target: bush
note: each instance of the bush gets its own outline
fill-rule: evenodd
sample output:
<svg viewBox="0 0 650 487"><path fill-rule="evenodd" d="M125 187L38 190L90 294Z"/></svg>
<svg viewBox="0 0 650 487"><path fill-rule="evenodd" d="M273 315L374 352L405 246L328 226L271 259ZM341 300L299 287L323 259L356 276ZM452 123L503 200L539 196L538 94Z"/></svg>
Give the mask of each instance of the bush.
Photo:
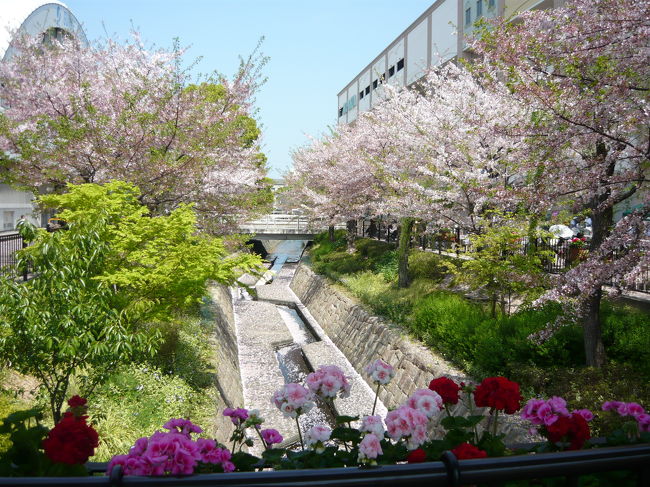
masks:
<svg viewBox="0 0 650 487"><path fill-rule="evenodd" d="M138 364L123 367L109 378L110 379L93 393L89 400L91 418L102 440L93 461L108 461L113 455L126 453L138 438L151 435L170 419L180 417L189 418L206 428L213 423L213 403L207 394L196 392L181 378L165 374L148 364Z"/></svg>
<svg viewBox="0 0 650 487"><path fill-rule="evenodd" d="M650 381L650 314L633 308L629 306L616 305L606 300L601 309L601 315L603 327L603 339L609 358L617 362L630 365L636 368Z"/></svg>

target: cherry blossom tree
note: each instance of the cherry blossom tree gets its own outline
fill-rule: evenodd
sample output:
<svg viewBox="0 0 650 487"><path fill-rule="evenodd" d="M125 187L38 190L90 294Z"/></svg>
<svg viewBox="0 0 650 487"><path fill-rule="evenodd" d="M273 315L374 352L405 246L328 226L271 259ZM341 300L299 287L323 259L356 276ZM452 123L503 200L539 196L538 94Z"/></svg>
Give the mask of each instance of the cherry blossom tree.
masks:
<svg viewBox="0 0 650 487"><path fill-rule="evenodd" d="M115 179L125 180L137 185L142 191L141 201L157 214L172 209L182 202L193 202L203 219L202 225L223 231L232 218L249 214L267 200L259 194L270 195L265 179L265 159L258 147L259 130L251 117L253 97L260 83L260 71L266 60L256 53L242 62L238 71L231 79L215 73L193 84L188 71L182 68L184 50L175 46L170 50L147 50L136 34L131 41L121 44L110 40L94 47L82 48L71 38L45 46L38 39L22 38L16 41L20 53L11 62L0 64L0 98L5 109L0 120L0 148L3 152L2 163L10 171L12 182L34 191L57 191L67 183L100 183Z"/></svg>
<svg viewBox="0 0 650 487"><path fill-rule="evenodd" d="M520 159L519 171L525 183L511 191L504 191L502 197L522 201L541 214L565 204L573 213L583 212L590 215L593 225L593 236L588 259L560 277L555 287L545 298L563 301L582 315L587 365L602 366L605 360L599 313L603 285L609 282L625 283L635 278L642 268L649 265L648 218L650 214L650 192L648 188L648 168L650 160L650 50L648 46L650 27L650 0L569 0L564 8L520 14L518 22L497 21L485 29L482 36L473 46L491 68L498 68L514 98L532 109L527 137L528 155ZM614 224L613 217L615 206L636 197L637 210Z"/></svg>

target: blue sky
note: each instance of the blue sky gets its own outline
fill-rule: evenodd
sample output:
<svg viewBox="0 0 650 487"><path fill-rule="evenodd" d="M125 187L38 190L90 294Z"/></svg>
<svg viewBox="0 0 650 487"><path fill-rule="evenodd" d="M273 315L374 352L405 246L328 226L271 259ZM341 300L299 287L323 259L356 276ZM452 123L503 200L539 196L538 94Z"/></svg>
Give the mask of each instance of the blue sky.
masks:
<svg viewBox="0 0 650 487"><path fill-rule="evenodd" d="M187 60L203 57L196 70L199 74L216 70L228 74L234 73L238 65L238 55L246 56L254 49L260 37L265 36L262 51L271 58L264 72L268 80L257 97L258 119L264 128L263 149L268 157L272 177L278 177L291 166L290 151L306 143L305 134L320 135L336 122L337 94L349 81L422 13L432 4L432 0L153 0L63 0L84 26L89 39L104 37L106 32L124 40L134 25L146 42L161 47L170 47L174 37L180 38L181 45L190 47Z"/></svg>

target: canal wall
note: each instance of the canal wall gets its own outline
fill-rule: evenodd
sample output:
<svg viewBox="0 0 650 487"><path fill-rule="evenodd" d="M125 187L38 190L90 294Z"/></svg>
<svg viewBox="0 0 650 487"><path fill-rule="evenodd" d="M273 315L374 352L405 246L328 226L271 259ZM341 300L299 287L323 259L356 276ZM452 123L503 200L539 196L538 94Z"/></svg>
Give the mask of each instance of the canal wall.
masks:
<svg viewBox="0 0 650 487"><path fill-rule="evenodd" d="M301 264L295 272L291 285L293 291L335 344L370 385L374 387L362 370L365 366L379 357L394 367L396 371L395 378L387 386L380 389L379 397L389 409L396 408L417 389L426 388L432 379L442 376L448 377L458 382L472 380L460 371L419 343L406 336L397 326L370 314L353 299L332 285L323 277L316 274L306 264ZM510 417L500 430L506 434L508 442L528 441L529 437L519 418ZM469 414L465 406L459 403L453 411L455 415Z"/></svg>
<svg viewBox="0 0 650 487"><path fill-rule="evenodd" d="M230 288L214 283L209 288L209 300L206 304L207 310L215 323L216 331L213 337L213 345L216 357L216 367L215 382L218 392L215 407L215 420L216 438L220 443L228 444L230 436L233 430L233 426L229 418L222 415L222 411L227 407L242 407L244 403L243 390L239 366L239 353L237 341L233 303Z"/></svg>

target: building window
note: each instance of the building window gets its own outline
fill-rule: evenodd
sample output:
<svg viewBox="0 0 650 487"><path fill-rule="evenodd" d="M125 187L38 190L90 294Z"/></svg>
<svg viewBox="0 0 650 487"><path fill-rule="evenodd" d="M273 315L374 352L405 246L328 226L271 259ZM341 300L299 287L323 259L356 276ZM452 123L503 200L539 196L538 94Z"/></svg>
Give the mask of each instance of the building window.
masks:
<svg viewBox="0 0 650 487"><path fill-rule="evenodd" d="M472 22L471 21L471 7L465 10L465 26L470 26Z"/></svg>
<svg viewBox="0 0 650 487"><path fill-rule="evenodd" d="M359 92L359 98L362 99L363 99L364 95L364 91L363 90Z"/></svg>
<svg viewBox="0 0 650 487"><path fill-rule="evenodd" d="M482 16L483 12L482 13L483 5L483 0L477 0L476 4L476 8L477 14L476 13L477 19Z"/></svg>
<svg viewBox="0 0 650 487"><path fill-rule="evenodd" d="M404 67L404 59L400 59L397 64L397 71L399 71L403 69Z"/></svg>
<svg viewBox="0 0 650 487"><path fill-rule="evenodd" d="M493 8L494 8L496 4L496 0L488 0L488 8L492 9Z"/></svg>
<svg viewBox="0 0 650 487"><path fill-rule="evenodd" d="M373 89L373 90L377 89L378 85L378 80L374 80L372 85Z"/></svg>
<svg viewBox="0 0 650 487"><path fill-rule="evenodd" d="M367 86L365 89L365 95L368 95L370 92L370 86Z"/></svg>
<svg viewBox="0 0 650 487"><path fill-rule="evenodd" d="M339 115L337 116L342 117L343 115L343 107L340 107L339 110L338 114L339 112Z"/></svg>
<svg viewBox="0 0 650 487"><path fill-rule="evenodd" d="M395 66L391 66L389 69L388 74L389 72L389 78L393 76L395 73Z"/></svg>

